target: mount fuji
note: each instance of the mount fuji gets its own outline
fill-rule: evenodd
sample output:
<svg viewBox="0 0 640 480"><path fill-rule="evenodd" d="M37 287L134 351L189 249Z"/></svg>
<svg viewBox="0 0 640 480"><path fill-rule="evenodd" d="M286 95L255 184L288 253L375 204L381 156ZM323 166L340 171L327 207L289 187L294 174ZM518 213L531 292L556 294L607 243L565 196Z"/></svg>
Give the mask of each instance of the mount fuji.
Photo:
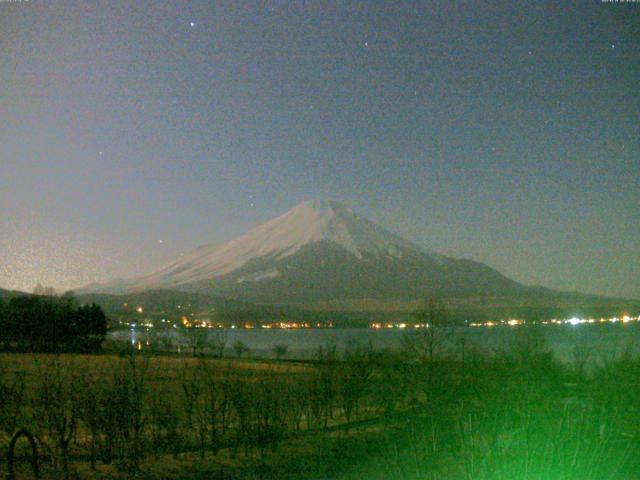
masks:
<svg viewBox="0 0 640 480"><path fill-rule="evenodd" d="M85 291L109 293L130 293L161 289L201 293L270 304L327 302L363 300L419 300L433 295L443 297L514 296L531 289L508 278L482 263L445 256L407 241L359 215L336 201L304 201L288 212L221 246L205 246L150 274L129 280L88 287Z"/></svg>

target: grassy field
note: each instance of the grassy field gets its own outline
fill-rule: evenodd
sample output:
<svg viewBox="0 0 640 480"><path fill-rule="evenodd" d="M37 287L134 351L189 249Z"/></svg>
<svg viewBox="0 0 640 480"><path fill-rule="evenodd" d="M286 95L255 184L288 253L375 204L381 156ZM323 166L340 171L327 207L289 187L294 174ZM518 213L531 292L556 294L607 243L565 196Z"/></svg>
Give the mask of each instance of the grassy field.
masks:
<svg viewBox="0 0 640 480"><path fill-rule="evenodd" d="M320 351L316 362L306 363L155 356L0 355L0 478L7 478L6 452L12 434L25 427L36 436L43 478L246 479L253 478L364 479L640 479L640 359L626 355L614 361L597 361L587 370L583 351L572 366L557 363L534 330L523 329L505 352L478 351L470 346L464 360L431 355L436 339L425 337L407 343L407 350L398 354L354 346L339 356L332 350ZM26 441L17 444L18 468L27 473Z"/></svg>

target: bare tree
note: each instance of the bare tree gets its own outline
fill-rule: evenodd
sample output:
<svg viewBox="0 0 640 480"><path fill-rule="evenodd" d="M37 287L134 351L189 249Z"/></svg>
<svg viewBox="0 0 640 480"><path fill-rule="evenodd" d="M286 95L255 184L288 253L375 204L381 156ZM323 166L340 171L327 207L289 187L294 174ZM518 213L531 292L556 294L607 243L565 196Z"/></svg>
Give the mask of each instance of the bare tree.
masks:
<svg viewBox="0 0 640 480"><path fill-rule="evenodd" d="M200 374L202 367L202 363L184 363L181 383L184 403L183 410L185 412L187 421L186 428L188 432L196 430L198 437L198 441L201 458L204 458L205 450L207 442L209 421L209 415L207 410L206 385L206 377Z"/></svg>
<svg viewBox="0 0 640 480"><path fill-rule="evenodd" d="M34 417L38 424L39 430L45 434L40 438L52 453L53 466L57 471L61 466L64 479L70 479L69 462L69 450L71 441L76 431L79 414L77 366L67 364L63 365L59 357L55 357L48 359L36 360L37 385L33 398Z"/></svg>
<svg viewBox="0 0 640 480"><path fill-rule="evenodd" d="M287 354L288 348L286 345L282 344L277 344L273 347L273 351L275 355L276 359L280 360L281 358Z"/></svg>
<svg viewBox="0 0 640 480"><path fill-rule="evenodd" d="M185 339L188 346L192 352L192 356L196 357L202 354L202 352L207 344L208 337L208 333L206 329L194 327L188 327L184 330L183 335Z"/></svg>
<svg viewBox="0 0 640 480"><path fill-rule="evenodd" d="M416 318L418 322L418 327L413 331L406 334L403 338L405 350L410 356L417 359L422 363L433 363L437 355L443 353L446 341L451 332L451 324L442 301L430 298L425 307L416 313Z"/></svg>
<svg viewBox="0 0 640 480"><path fill-rule="evenodd" d="M174 385L168 382L163 382L152 385L153 390L149 396L149 431L153 448L154 455L158 458L162 452L170 451L175 457L178 453L183 439L180 427L181 419L181 407L175 400L176 393Z"/></svg>
<svg viewBox="0 0 640 480"><path fill-rule="evenodd" d="M346 422L348 423L357 418L359 414L360 404L364 396L370 380L373 370L373 364L371 360L371 351L355 344L349 344L346 349L344 355L344 360L340 365L338 371L338 383L341 403Z"/></svg>
<svg viewBox="0 0 640 480"><path fill-rule="evenodd" d="M56 289L50 286L43 286L42 284L38 283L34 289L33 291L34 295L52 297L57 296L58 293L57 293Z"/></svg>
<svg viewBox="0 0 640 480"><path fill-rule="evenodd" d="M333 418L333 410L335 402L337 378L337 350L335 345L331 345L326 347L319 347L316 368L310 376L307 384L309 401L307 405L308 409L306 414L307 418L307 428L318 427L327 427L330 418Z"/></svg>
<svg viewBox="0 0 640 480"><path fill-rule="evenodd" d="M121 459L129 461L132 468L138 470L143 453L144 437L147 419L147 409L149 358L133 354L119 361L113 368L111 378L107 379L107 390L110 397L110 409L112 425L108 427L108 434L112 436L110 440L111 445L115 446Z"/></svg>
<svg viewBox="0 0 640 480"><path fill-rule="evenodd" d="M9 436L13 435L20 422L25 409L23 405L25 390L24 374L20 373L9 372L4 363L0 362L0 431L4 432Z"/></svg>
<svg viewBox="0 0 640 480"><path fill-rule="evenodd" d="M214 357L218 358L222 358L224 355L224 351L228 342L228 333L227 329L216 329L210 332L209 339L209 346L211 349Z"/></svg>
<svg viewBox="0 0 640 480"><path fill-rule="evenodd" d="M250 350L247 345L243 342L239 340L237 340L233 345L233 349L238 359L240 359L244 354L248 354Z"/></svg>

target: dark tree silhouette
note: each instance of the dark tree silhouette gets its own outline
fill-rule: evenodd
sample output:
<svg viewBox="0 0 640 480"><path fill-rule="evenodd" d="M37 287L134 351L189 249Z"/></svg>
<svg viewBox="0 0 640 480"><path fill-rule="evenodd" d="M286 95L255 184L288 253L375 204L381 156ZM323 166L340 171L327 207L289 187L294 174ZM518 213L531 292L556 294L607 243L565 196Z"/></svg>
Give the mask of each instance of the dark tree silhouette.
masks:
<svg viewBox="0 0 640 480"><path fill-rule="evenodd" d="M0 346L5 349L14 349L20 351L47 352L61 352L65 351L88 352L99 351L106 336L107 328L107 319L101 308L95 304L77 307L74 297L69 293L59 297L54 297L31 295L12 298L7 304L0 304Z"/></svg>

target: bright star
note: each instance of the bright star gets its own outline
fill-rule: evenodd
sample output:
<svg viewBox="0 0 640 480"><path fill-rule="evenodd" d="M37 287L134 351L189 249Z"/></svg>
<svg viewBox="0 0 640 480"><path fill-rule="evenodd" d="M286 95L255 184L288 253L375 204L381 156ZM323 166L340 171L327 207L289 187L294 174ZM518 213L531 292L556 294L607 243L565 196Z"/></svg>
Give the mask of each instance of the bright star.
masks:
<svg viewBox="0 0 640 480"><path fill-rule="evenodd" d="M191 28L195 27L195 22L191 21L193 22L190 22L190 27L193 27Z"/></svg>

